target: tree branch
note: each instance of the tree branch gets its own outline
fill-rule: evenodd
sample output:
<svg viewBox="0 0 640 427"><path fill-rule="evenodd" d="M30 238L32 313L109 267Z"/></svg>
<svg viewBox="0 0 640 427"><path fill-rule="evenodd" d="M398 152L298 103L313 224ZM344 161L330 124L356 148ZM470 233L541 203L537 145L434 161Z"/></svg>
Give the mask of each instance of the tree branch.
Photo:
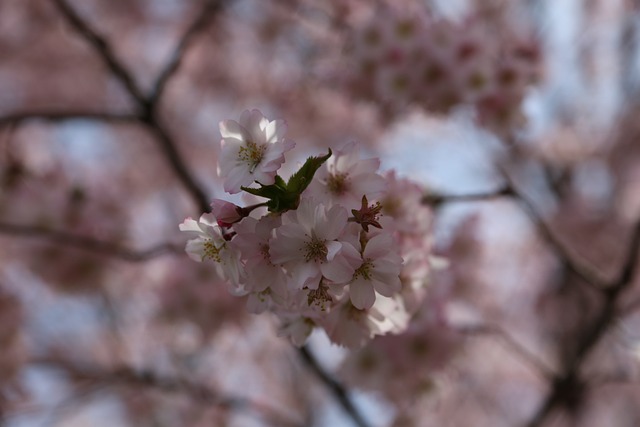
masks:
<svg viewBox="0 0 640 427"><path fill-rule="evenodd" d="M588 267L586 262L577 262L574 257L559 239L538 213L533 203L516 188L506 171L501 170L502 175L507 183L503 186L494 191L490 192L455 195L442 194L434 193L425 195L423 199L424 204L438 207L443 204L457 202L474 202L491 200L496 198L505 197L511 197L518 201L529 218L536 227L543 238L571 272L580 278L591 287L601 293L607 285L606 280L600 276L597 272Z"/></svg>
<svg viewBox="0 0 640 427"><path fill-rule="evenodd" d="M155 103L157 96L152 95L147 97L139 90L132 75L116 57L106 40L102 37L67 4L65 0L52 0L69 23L94 49L114 75L121 82L138 105L140 112L137 118L152 130L165 156L179 179L189 192L202 213L209 211L209 201L204 189L197 183L180 155L175 142L157 119L155 113ZM167 83L168 79L174 72L169 72L167 77L163 79L162 87ZM175 66L177 69L178 61Z"/></svg>
<svg viewBox="0 0 640 427"><path fill-rule="evenodd" d="M483 325L475 326L465 327L455 329L460 333L473 336L480 335L494 335L501 339L505 345L527 363L538 371L543 378L550 380L556 376L556 372L538 357L515 340L512 336L502 329L496 326L490 325Z"/></svg>
<svg viewBox="0 0 640 427"><path fill-rule="evenodd" d="M100 121L112 123L130 123L139 121L139 117L133 114L102 112L98 112L66 111L34 111L30 112L15 113L0 117L0 127L7 126L20 125L25 122L32 121L58 122L74 120L85 120Z"/></svg>
<svg viewBox="0 0 640 427"><path fill-rule="evenodd" d="M82 18L75 11L65 0L52 0L66 20L94 49L104 61L106 65L111 72L125 87L127 91L134 99L138 104L142 105L146 104L146 99L138 87L133 77L120 62L115 55L107 41Z"/></svg>
<svg viewBox="0 0 640 427"><path fill-rule="evenodd" d="M595 320L584 332L581 336L575 353L569 362L567 370L561 375L556 377L551 392L547 397L538 411L527 425L531 427L538 427L542 425L550 414L556 407L572 403L576 395L580 396L583 385L579 376L579 370L589 354L617 319L619 314L616 310L620 294L629 287L636 273L640 251L640 220L634 227L631 235L629 247L621 270L617 278L607 287L604 295L605 301Z"/></svg>
<svg viewBox="0 0 640 427"><path fill-rule="evenodd" d="M462 202L472 202L492 200L493 199L513 195L511 187L507 186L504 186L494 191L488 192L465 194L453 194L427 193L423 198L421 203L435 207L437 207L445 203Z"/></svg>
<svg viewBox="0 0 640 427"><path fill-rule="evenodd" d="M589 267L587 262L575 260L575 256L571 253L570 249L565 246L538 212L534 204L522 193L517 189L508 173L500 168L502 175L506 182L511 194L519 203L522 207L525 213L536 227L541 236L560 259L567 269L576 276L582 279L589 287L598 292L603 292L608 285L607 280L601 276L598 272Z"/></svg>
<svg viewBox="0 0 640 427"><path fill-rule="evenodd" d="M66 18L82 37L86 39L105 62L114 75L122 82L141 109L139 120L150 128L155 135L160 147L175 173L187 189L202 212L209 212L209 199L204 191L192 176L184 161L179 154L176 144L164 127L159 122L155 113L157 103L171 77L177 72L185 52L192 38L206 25L207 19L198 18L185 34L168 66L161 73L154 86L154 90L150 96L146 97L139 91L131 75L119 62L104 39L99 36L94 30L73 11L64 0L53 0ZM348 414L359 427L369 427L350 400L344 387L331 378L320 366L308 349L304 348L299 352L309 368L317 375L333 394ZM211 1L204 7L207 14L219 9L220 2ZM93 242L77 241L81 246L94 247ZM107 249L106 252L117 254L120 252Z"/></svg>
<svg viewBox="0 0 640 427"><path fill-rule="evenodd" d="M149 104L154 108L161 98L166 87L170 80L178 71L182 63L185 54L193 41L200 33L204 31L211 20L222 8L223 4L223 0L207 0L196 18L182 36L170 60L158 76L148 99Z"/></svg>
<svg viewBox="0 0 640 427"><path fill-rule="evenodd" d="M195 401L203 404L250 414L264 420L275 426L302 427L300 422L292 420L290 416L281 414L269 405L246 398L227 394L223 394L206 385L179 378L164 376L147 369L135 369L125 366L108 369L97 367L79 367L67 361L54 358L39 358L31 361L32 364L63 371L74 379L110 385L124 385L158 390L169 394L180 393L189 396Z"/></svg>
<svg viewBox="0 0 640 427"><path fill-rule="evenodd" d="M369 425L354 404L349 396L347 389L333 378L322 368L317 360L308 347L305 346L299 349L299 354L309 369L313 371L320 380L331 392L347 414L354 422L359 427L369 427Z"/></svg>
<svg viewBox="0 0 640 427"><path fill-rule="evenodd" d="M160 256L167 254L184 254L183 248L171 243L163 243L152 247L145 250L137 251L125 248L113 243L99 240L93 238L50 229L44 227L3 223L0 222L0 235L37 239L47 241L50 243L76 248L130 262L142 262Z"/></svg>

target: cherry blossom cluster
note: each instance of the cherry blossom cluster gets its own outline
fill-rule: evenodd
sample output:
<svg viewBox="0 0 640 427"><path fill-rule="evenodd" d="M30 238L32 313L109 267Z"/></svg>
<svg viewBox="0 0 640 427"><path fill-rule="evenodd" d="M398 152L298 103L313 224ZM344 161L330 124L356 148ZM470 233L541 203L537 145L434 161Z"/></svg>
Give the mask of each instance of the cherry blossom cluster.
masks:
<svg viewBox="0 0 640 427"><path fill-rule="evenodd" d="M350 33L349 52L350 63L341 73L346 87L355 97L374 101L392 116L402 113L409 105L417 105L431 111L447 112L456 105L465 104L475 106L479 121L491 127L504 128L515 123L519 116L519 107L528 86L537 79L539 66L538 45L529 38L494 22L501 17L480 10L459 21L434 18L422 8L396 7L382 4L379 9L356 22Z"/></svg>
<svg viewBox="0 0 640 427"><path fill-rule="evenodd" d="M259 110L243 111L239 121L227 120L219 123L222 136L219 174L224 180L224 189L231 194L244 192L267 200L244 208L223 200L213 200L211 213L204 213L198 221L187 217L179 229L192 235L185 249L194 260L213 262L234 295L247 296L248 311L256 313L270 311L280 319L282 335L288 336L296 345L302 345L315 326L323 328L333 342L352 348L361 347L374 336L402 332L420 303L433 260L430 253L431 210L422 203L423 193L417 185L390 173L384 175L377 172L381 162L376 158L360 159L356 143L349 143L340 149L318 157L311 157L286 181L276 173L285 160L285 153L296 145L285 137L286 125L282 120L269 121Z"/></svg>

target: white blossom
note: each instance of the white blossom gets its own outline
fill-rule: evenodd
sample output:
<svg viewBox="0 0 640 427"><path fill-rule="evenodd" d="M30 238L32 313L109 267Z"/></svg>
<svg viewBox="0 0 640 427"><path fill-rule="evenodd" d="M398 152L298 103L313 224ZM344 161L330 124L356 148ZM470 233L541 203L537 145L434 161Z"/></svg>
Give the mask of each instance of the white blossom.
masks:
<svg viewBox="0 0 640 427"><path fill-rule="evenodd" d="M242 186L248 186L255 182L267 185L273 184L277 171L285 160L284 153L294 147L295 143L283 137L287 127L283 120L270 121L258 110L245 111L241 114L240 121L227 120L220 122L220 132L223 138L221 143L222 149L218 168L219 174L224 180L224 190L232 194L240 192Z"/></svg>

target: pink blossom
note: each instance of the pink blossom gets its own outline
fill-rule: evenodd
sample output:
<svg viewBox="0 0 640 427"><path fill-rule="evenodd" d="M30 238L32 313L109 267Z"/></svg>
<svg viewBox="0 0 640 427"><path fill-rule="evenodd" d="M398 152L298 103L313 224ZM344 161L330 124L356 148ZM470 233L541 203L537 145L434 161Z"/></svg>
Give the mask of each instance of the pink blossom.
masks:
<svg viewBox="0 0 640 427"><path fill-rule="evenodd" d="M230 280L237 286L240 282L239 255L238 251L234 249L224 237L222 231L215 218L212 214L203 214L198 221L188 218L183 221L179 226L180 231L186 232L191 234L196 237L187 242L186 251L190 258L199 262L210 260L215 262L219 273L225 278Z"/></svg>
<svg viewBox="0 0 640 427"><path fill-rule="evenodd" d="M240 251L244 261L245 279L245 287L248 291L261 293L269 288L280 295L285 295L287 279L281 266L273 264L269 251L272 232L282 223L279 216L265 216L258 220L251 217L245 218L233 227L237 234L230 243Z"/></svg>
<svg viewBox="0 0 640 427"><path fill-rule="evenodd" d="M304 198L296 211L289 211L283 215L283 225L276 230L276 234L270 243L270 253L272 262L284 265L291 278L291 286L295 289L300 289L306 286L312 289L316 289L323 277L335 283L345 283L350 280L355 270L359 257L357 250L349 243L338 240L347 224L347 211L342 207L336 205L329 209L309 198Z"/></svg>
<svg viewBox="0 0 640 427"><path fill-rule="evenodd" d="M360 208L363 195L370 200L375 199L383 194L386 187L386 180L376 172L381 164L379 158L360 159L358 146L355 142L351 142L333 155L318 171L315 178L306 193L328 205L339 204L349 210Z"/></svg>
<svg viewBox="0 0 640 427"><path fill-rule="evenodd" d="M362 254L362 263L356 270L349 285L350 300L357 309L367 309L372 307L375 301L377 292L385 296L390 297L400 289L400 274L402 266L402 259L395 250L393 239L389 233L381 233L369 240Z"/></svg>
<svg viewBox="0 0 640 427"><path fill-rule="evenodd" d="M240 210L241 208L234 204L221 199L214 199L211 204L212 210L213 215L217 220L218 225L222 227L229 227L233 224L241 220L243 217Z"/></svg>
<svg viewBox="0 0 640 427"><path fill-rule="evenodd" d="M294 147L296 143L284 138L286 126L283 120L269 121L258 109L246 110L241 114L240 121L226 120L219 123L220 131L223 138L221 143L222 149L219 164L219 174L224 180L224 190L232 194L240 192L242 186L248 186L255 182L267 185L273 184L277 171L285 160L284 153Z"/></svg>

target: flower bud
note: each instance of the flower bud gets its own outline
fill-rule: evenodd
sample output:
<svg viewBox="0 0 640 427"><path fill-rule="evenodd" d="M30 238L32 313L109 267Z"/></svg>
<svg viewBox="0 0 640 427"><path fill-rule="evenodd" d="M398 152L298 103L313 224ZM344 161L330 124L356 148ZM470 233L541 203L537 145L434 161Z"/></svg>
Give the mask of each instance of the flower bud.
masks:
<svg viewBox="0 0 640 427"><path fill-rule="evenodd" d="M240 207L234 204L224 200L218 199L214 199L211 205L213 214L216 219L219 226L224 227L231 227L233 223L240 221L244 216Z"/></svg>

